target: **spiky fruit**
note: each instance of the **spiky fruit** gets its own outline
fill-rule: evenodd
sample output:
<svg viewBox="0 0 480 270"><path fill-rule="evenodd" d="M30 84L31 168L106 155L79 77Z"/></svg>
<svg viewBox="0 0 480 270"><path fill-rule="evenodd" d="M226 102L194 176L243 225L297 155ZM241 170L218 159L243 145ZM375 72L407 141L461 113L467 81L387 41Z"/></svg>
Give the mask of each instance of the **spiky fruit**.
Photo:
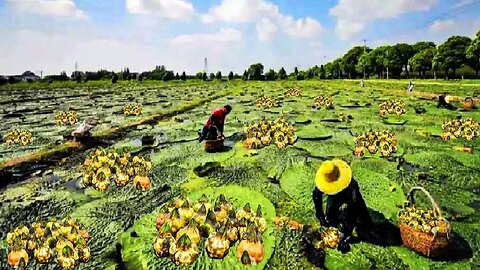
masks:
<svg viewBox="0 0 480 270"><path fill-rule="evenodd" d="M182 205L178 210L180 217L187 221L189 221L193 217L195 213L193 209L190 205L188 201L184 201L183 205Z"/></svg>
<svg viewBox="0 0 480 270"><path fill-rule="evenodd" d="M209 203L208 199L205 194L202 194L202 195L199 200L199 201L193 208L194 211L197 212L199 211L203 204L205 206L206 210L212 209L212 207L211 203Z"/></svg>
<svg viewBox="0 0 480 270"><path fill-rule="evenodd" d="M173 257L173 259L174 263L178 266L187 266L193 264L193 263L196 259L197 258L199 253L198 246L189 238L187 234L183 234L179 239L176 246L177 247L177 251Z"/></svg>
<svg viewBox="0 0 480 270"><path fill-rule="evenodd" d="M146 176L136 175L133 181L133 185L140 191L148 190L150 187L150 179Z"/></svg>
<svg viewBox="0 0 480 270"><path fill-rule="evenodd" d="M8 254L8 265L9 265L14 268L25 268L28 264L29 259L27 251L25 249L16 247Z"/></svg>
<svg viewBox="0 0 480 270"><path fill-rule="evenodd" d="M128 174L124 172L118 170L115 176L115 183L118 187L122 187L126 186L129 182L130 178Z"/></svg>
<svg viewBox="0 0 480 270"><path fill-rule="evenodd" d="M174 233L181 229L182 228L186 225L186 220L180 217L180 215L178 209L174 209L171 214L171 228Z"/></svg>
<svg viewBox="0 0 480 270"><path fill-rule="evenodd" d="M207 216L207 209L205 205L202 205L198 211L193 217L193 219L199 226L203 225L206 220Z"/></svg>
<svg viewBox="0 0 480 270"><path fill-rule="evenodd" d="M247 252L252 265L256 265L260 263L263 259L265 255L264 248L261 242L258 238L255 232L250 232L248 237L246 240L242 240L239 244L237 248L237 258L242 259L244 252Z"/></svg>
<svg viewBox="0 0 480 270"><path fill-rule="evenodd" d="M52 252L50 248L51 247L45 246L47 245L43 245L41 246L40 246L34 250L34 256L38 263L43 264L49 263L51 259L52 255L51 257Z"/></svg>
<svg viewBox="0 0 480 270"><path fill-rule="evenodd" d="M181 229L177 232L177 237L176 235L177 241L183 234L187 234L191 240L197 244L200 242L201 238L200 232L199 231L196 226L196 224L194 220L191 220L189 224L185 227Z"/></svg>
<svg viewBox="0 0 480 270"><path fill-rule="evenodd" d="M219 232L214 232L210 234L205 244L206 249L209 257L215 259L222 259L228 254L230 246L230 242L227 238L227 230L224 226Z"/></svg>
<svg viewBox="0 0 480 270"><path fill-rule="evenodd" d="M75 249L71 248L69 245L65 245L57 254L57 261L60 266L65 269L69 269L75 267L79 258L77 253Z"/></svg>

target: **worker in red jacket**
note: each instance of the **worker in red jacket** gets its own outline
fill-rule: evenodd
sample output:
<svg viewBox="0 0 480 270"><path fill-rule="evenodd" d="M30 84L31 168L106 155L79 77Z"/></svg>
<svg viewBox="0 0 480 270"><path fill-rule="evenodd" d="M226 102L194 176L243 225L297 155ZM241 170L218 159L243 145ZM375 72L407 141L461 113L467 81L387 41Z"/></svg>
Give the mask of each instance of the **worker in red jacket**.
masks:
<svg viewBox="0 0 480 270"><path fill-rule="evenodd" d="M215 140L215 139L223 137L224 125L226 116L231 112L232 108L230 105L225 105L225 106L214 110L209 117L206 123L201 132L199 132L199 143L206 139L211 140Z"/></svg>

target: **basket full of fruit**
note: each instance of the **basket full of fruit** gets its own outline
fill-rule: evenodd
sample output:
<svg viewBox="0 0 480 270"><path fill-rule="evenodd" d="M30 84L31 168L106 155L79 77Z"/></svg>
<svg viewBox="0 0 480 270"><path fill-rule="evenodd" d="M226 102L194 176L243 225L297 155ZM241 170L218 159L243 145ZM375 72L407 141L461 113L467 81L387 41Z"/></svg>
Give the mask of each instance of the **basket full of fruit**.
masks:
<svg viewBox="0 0 480 270"><path fill-rule="evenodd" d="M228 255L231 248L238 242L237 249L237 260L246 265L256 265L264 259L264 248L262 244L262 235L267 227L266 221L262 216L261 206L259 205L257 211L252 210L248 203L242 208L236 211L223 195L220 195L214 204L203 194L196 204L186 196L182 195L173 201L164 205L160 210L156 220L156 226L158 233L153 243L153 253L160 258L168 258L178 266L187 266L193 264L202 252L200 248L204 248L208 256L212 259L223 259Z"/></svg>
<svg viewBox="0 0 480 270"><path fill-rule="evenodd" d="M224 146L224 138L223 136L213 140L205 140L204 145L204 150L209 153L212 153L217 152L222 150Z"/></svg>
<svg viewBox="0 0 480 270"><path fill-rule="evenodd" d="M401 236L404 246L405 246L414 251L427 257L438 257L444 254L448 246L451 233L451 228L449 222L444 218L438 205L428 191L421 187L413 187L409 192L404 206L399 213L399 223ZM429 199L432 205L433 209L424 210L416 207L414 203L414 193L419 190L423 192Z"/></svg>

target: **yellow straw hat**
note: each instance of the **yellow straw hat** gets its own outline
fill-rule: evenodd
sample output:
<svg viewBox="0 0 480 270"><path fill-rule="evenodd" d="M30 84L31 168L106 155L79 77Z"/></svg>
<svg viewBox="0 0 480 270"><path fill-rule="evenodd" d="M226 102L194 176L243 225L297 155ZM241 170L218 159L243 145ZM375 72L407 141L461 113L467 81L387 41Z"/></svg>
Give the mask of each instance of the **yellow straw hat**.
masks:
<svg viewBox="0 0 480 270"><path fill-rule="evenodd" d="M338 193L343 190L349 185L351 181L352 175L351 169L347 163L341 160L335 159L335 160L323 162L316 174L315 181L317 188L324 193L329 195L333 195Z"/></svg>

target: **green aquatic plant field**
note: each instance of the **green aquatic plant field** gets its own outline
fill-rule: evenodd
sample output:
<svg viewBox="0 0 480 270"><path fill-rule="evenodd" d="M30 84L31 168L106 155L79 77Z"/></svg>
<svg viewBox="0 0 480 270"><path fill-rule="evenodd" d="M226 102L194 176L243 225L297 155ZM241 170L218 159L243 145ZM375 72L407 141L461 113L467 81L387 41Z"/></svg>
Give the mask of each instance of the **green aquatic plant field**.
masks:
<svg viewBox="0 0 480 270"><path fill-rule="evenodd" d="M447 142L441 140L442 124L458 116L473 118L480 122L480 110L464 111L460 103L457 110L439 109L433 95L447 93L460 97L479 96L480 83L473 81L467 83L434 81L416 82L414 93L406 93L407 81L387 81L366 81L366 87L361 88L358 81L212 82L189 84L123 85L113 88L25 90L19 89L0 91L2 143L0 147L0 163L7 164L24 156L63 147L72 127L58 127L53 120L55 112L71 108L78 112L81 122L86 116L97 115L101 124L92 132L102 145L148 157L154 163L149 177L152 181L150 190L139 192L130 185L124 188L110 187L104 194L81 186L82 164L89 150L85 145L62 155L48 154L39 162L26 165L37 168L24 173L25 166L3 169L13 177L0 180L0 269L8 269L6 235L10 227L33 222L37 217L46 218L69 215L80 220L90 232L91 262L79 265L77 269L177 269L169 260L156 258L153 252L156 213L163 204L182 193L196 200L203 193L212 196L225 195L236 208L250 201L253 207L261 203L268 226L264 236L265 258L261 264L250 269L400 269L480 269L480 152L480 139L469 141L453 138ZM315 266L309 259L300 234L276 229L272 222L275 217L285 216L300 222L307 229L317 225L312 198L315 173L321 162L333 158L341 158L349 163L375 223L379 241L356 241L350 253L342 254L335 250L325 250L322 266ZM397 214L405 199L405 195L412 186L424 186L437 201L453 229L451 256L438 260L425 258L402 246L399 236ZM244 127L263 118L270 119L283 117L293 124L298 138L294 145L279 150L273 145L256 151L243 148ZM229 103L234 109L227 117L225 151L213 154L206 153L196 140L198 131L212 110ZM358 133L385 129L395 132L398 138L398 152L387 158L369 154L359 158L353 155L355 137ZM213 261L203 253L192 266L178 269L248 269L235 259L236 249L223 261ZM25 147L4 145L3 134L12 128L30 129L34 137L33 145ZM406 114L379 116L379 103L389 99L402 99L406 104ZM143 116L124 118L120 109L127 103L143 104ZM333 96L334 109L312 109L313 98L320 95ZM255 107L255 100L261 96L271 96L280 101L281 107L266 109ZM303 88L302 97L284 97L284 90L290 87ZM27 269L58 269L53 264L47 267L36 264L32 260ZM141 138L150 135L156 140L153 145L143 146ZM473 155L455 150L460 146L474 147ZM428 199L418 194L418 206L428 207ZM415 108L423 107L426 113L416 114ZM401 156L406 162L399 162Z"/></svg>

